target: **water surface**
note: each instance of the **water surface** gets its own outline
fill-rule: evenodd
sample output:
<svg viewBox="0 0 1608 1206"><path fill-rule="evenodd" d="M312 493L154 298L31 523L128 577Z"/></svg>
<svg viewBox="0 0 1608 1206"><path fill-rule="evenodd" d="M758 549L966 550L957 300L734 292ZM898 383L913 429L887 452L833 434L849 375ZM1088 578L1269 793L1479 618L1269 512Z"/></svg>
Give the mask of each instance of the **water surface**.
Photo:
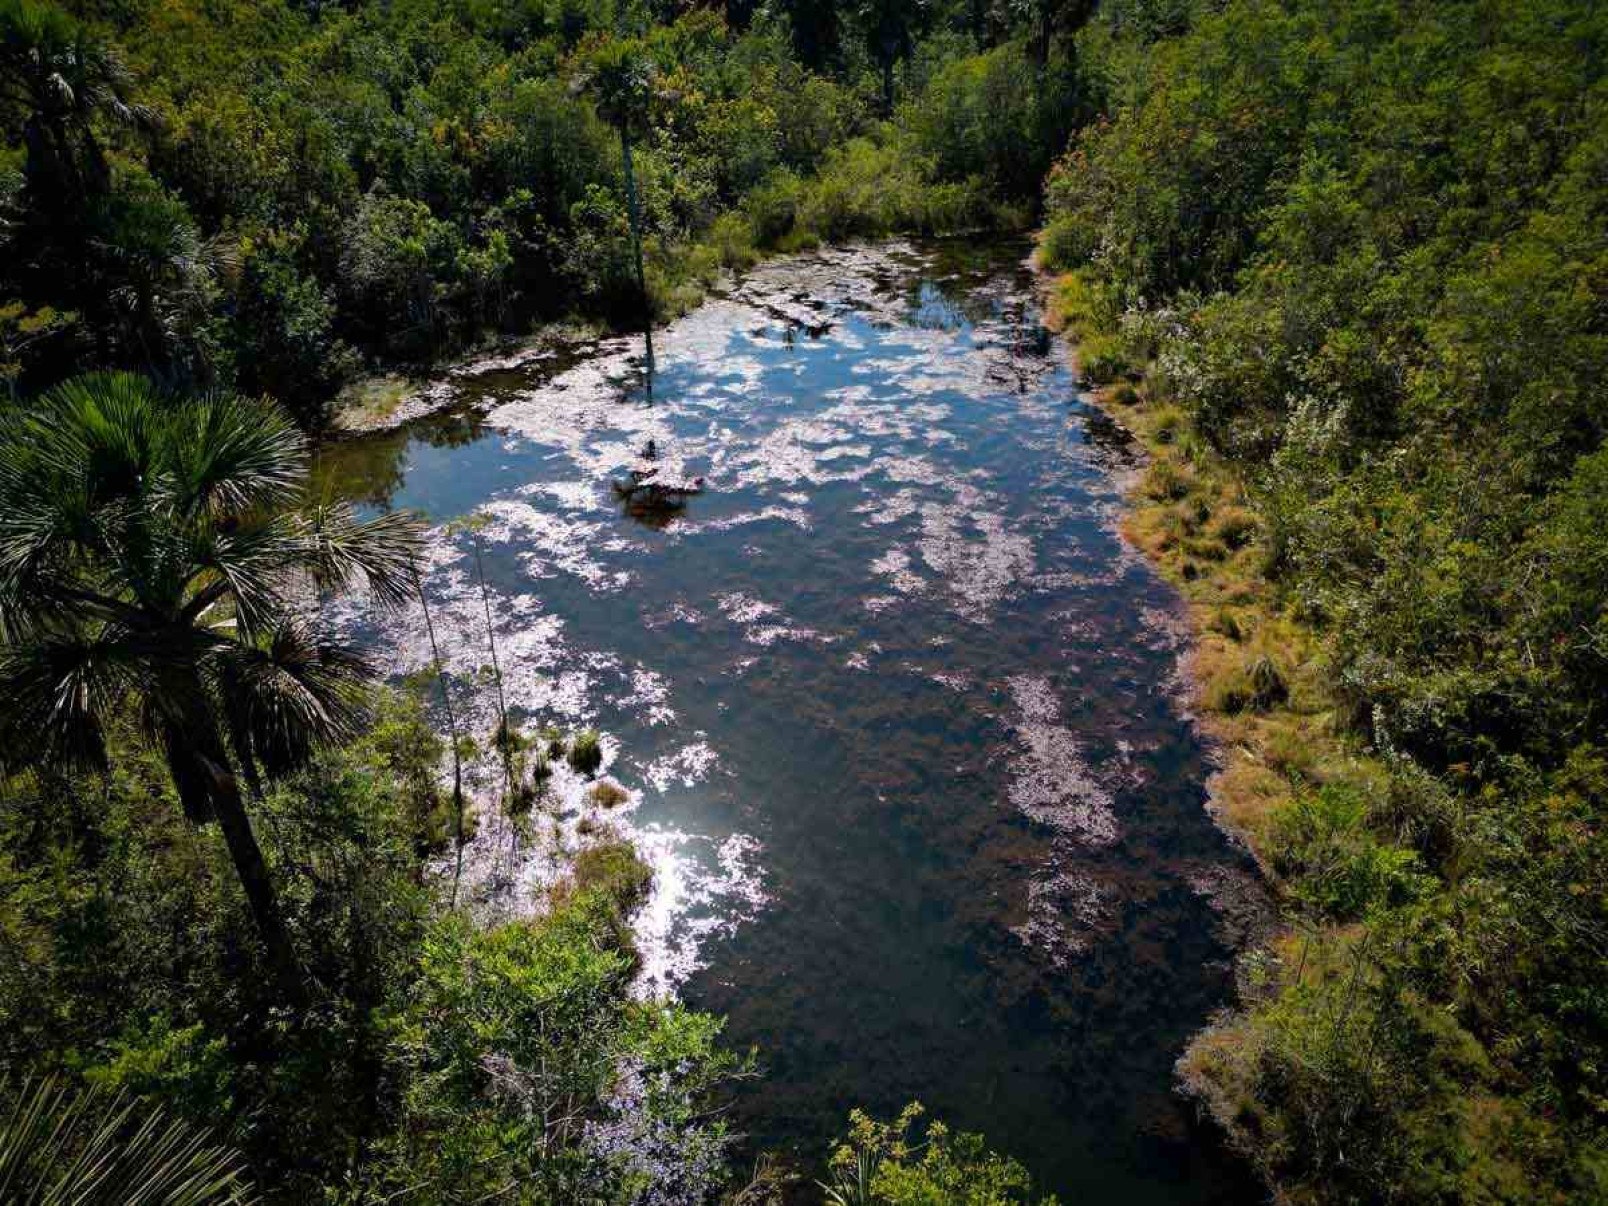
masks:
<svg viewBox="0 0 1608 1206"><path fill-rule="evenodd" d="M1040 327L1022 247L886 244L775 261L659 336L651 388L635 340L606 341L578 358L487 364L438 384L458 405L439 418L335 449L325 468L373 505L418 508L435 522L429 581L437 631L463 707L482 732L492 724L485 623L470 534L450 522L475 515L509 703L530 723L595 724L609 736L609 773L632 798L589 822L580 785L561 775L547 813L522 834L493 817L483 827L465 891L483 907L521 907L560 845L601 821L637 836L657 866L657 893L644 918L645 991L671 991L729 1018L729 1038L759 1048L768 1074L740 1096L736 1116L755 1141L818 1156L854 1104L890 1114L909 1099L1015 1154L1066 1201L1207 1202L1247 1200L1248 1187L1173 1092L1173 1065L1185 1042L1228 997L1233 947L1256 901L1251 867L1204 812L1205 755L1177 693L1177 601L1114 530L1131 452L1122 435L1080 398L1064 349ZM652 464L662 478L707 484L681 508L630 508L613 486ZM401 673L428 662L422 615L401 616L377 632L352 616Z"/></svg>

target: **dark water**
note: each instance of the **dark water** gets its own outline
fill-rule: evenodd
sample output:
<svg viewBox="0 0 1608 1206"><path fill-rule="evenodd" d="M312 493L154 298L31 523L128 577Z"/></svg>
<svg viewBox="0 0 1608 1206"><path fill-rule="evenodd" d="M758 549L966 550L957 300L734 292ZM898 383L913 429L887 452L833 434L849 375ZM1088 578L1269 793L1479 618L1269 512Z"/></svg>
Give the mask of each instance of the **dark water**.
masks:
<svg viewBox="0 0 1608 1206"><path fill-rule="evenodd" d="M893 244L775 262L662 335L650 397L632 343L613 341L580 361L493 367L441 383L464 404L444 417L335 450L327 468L373 503L418 508L440 524L476 514L510 701L531 721L598 724L610 738L610 772L633 798L600 818L641 840L659 870L658 894L643 923L648 985L727 1016L730 1040L759 1048L768 1074L741 1097L737 1116L756 1141L819 1156L854 1104L888 1114L910 1099L1017 1156L1066 1201L1222 1202L1255 1196L1173 1091L1173 1061L1230 989L1232 944L1257 895L1250 867L1204 813L1204 754L1177 698L1176 600L1113 530L1130 453L1120 434L1079 399L1063 349L1040 329L1020 248ZM495 819L484 826L468 890L486 906L519 907L559 847L581 842L582 786L561 775L549 813L521 838ZM489 729L484 620L468 534L437 530L429 582L461 705ZM661 479L708 479L683 509L631 514L613 490L653 440ZM403 671L427 660L420 615L373 634Z"/></svg>

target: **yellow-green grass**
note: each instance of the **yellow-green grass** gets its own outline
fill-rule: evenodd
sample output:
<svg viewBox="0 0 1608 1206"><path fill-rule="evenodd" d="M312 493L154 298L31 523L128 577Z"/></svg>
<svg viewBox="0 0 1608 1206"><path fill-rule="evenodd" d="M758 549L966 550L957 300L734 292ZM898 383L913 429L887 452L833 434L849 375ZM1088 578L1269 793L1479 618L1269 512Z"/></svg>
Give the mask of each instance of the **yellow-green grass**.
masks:
<svg viewBox="0 0 1608 1206"><path fill-rule="evenodd" d="M1244 838L1265 869L1270 866L1270 818L1304 786L1354 779L1376 780L1380 770L1336 730L1320 635L1294 615L1265 573L1268 557L1265 526L1241 475L1195 432L1189 418L1145 373L1125 363L1114 379L1093 389L1095 403L1130 431L1149 456L1130 493L1123 534L1152 560L1186 600L1194 637L1188 665L1198 720L1220 749L1220 767L1208 783L1213 810L1223 824ZM1074 353L1087 379L1084 348L1091 340L1105 361L1114 356L1116 314L1108 297L1079 273L1052 278L1047 291L1047 322L1074 342ZM1258 693L1253 679L1275 673L1282 690Z"/></svg>

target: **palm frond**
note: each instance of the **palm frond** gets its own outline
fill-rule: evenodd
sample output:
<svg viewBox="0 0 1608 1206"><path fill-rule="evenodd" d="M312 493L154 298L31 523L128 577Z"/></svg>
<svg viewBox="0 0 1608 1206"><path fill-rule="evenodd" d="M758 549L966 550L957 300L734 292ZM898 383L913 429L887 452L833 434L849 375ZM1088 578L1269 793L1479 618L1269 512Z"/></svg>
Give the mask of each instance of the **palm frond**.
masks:
<svg viewBox="0 0 1608 1206"><path fill-rule="evenodd" d="M137 682L136 662L119 629L109 626L96 633L46 634L18 643L0 644L0 759L10 765L43 758L67 765L94 768L104 765L105 752L101 722L110 706Z"/></svg>
<svg viewBox="0 0 1608 1206"><path fill-rule="evenodd" d="M158 459L163 432L164 408L161 392L146 378L135 373L89 373L61 383L45 395L25 422L44 467L58 478L77 478L90 488L90 506L95 507L111 501L142 499L157 481L161 468Z"/></svg>
<svg viewBox="0 0 1608 1206"><path fill-rule="evenodd" d="M246 400L227 394L212 394L181 406L173 418L171 501L179 514L242 515L256 508L270 508L287 503L297 496L309 468L305 440L278 406L266 402Z"/></svg>
<svg viewBox="0 0 1608 1206"><path fill-rule="evenodd" d="M214 1143L205 1131L126 1095L95 1088L71 1089L50 1078L13 1084L0 1082L0 1095L11 1099L10 1114L0 1115L0 1201L27 1206L240 1206L254 1200L240 1155Z"/></svg>
<svg viewBox="0 0 1608 1206"><path fill-rule="evenodd" d="M401 607L413 598L415 567L422 550L422 530L417 520L406 512L387 512L368 520L359 520L350 506L342 503L318 502L309 507L305 514L308 549L307 567L323 589L339 590L362 581L377 601L387 607Z"/></svg>
<svg viewBox="0 0 1608 1206"><path fill-rule="evenodd" d="M275 513L248 524L221 529L211 523L192 524L189 566L192 576L185 588L188 596L182 614L188 622L205 623L208 611L226 599L233 605L233 618L244 633L250 634L271 626L282 612L289 577L306 568L307 543L305 523L295 514Z"/></svg>
<svg viewBox="0 0 1608 1206"><path fill-rule="evenodd" d="M358 733L364 713L364 688L373 670L363 657L321 637L309 624L297 619L284 619L255 643L219 647L212 663L218 690L241 760L254 756L271 776L302 766L317 747L348 739Z"/></svg>

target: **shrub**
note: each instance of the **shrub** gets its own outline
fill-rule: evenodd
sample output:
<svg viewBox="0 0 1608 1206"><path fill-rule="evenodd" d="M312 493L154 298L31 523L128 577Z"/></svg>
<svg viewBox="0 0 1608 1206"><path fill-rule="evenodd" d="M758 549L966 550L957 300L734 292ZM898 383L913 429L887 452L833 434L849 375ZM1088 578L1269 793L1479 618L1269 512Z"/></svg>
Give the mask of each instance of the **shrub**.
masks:
<svg viewBox="0 0 1608 1206"><path fill-rule="evenodd" d="M1260 712L1287 701L1289 693L1284 677L1272 658L1263 653L1253 660L1247 670L1247 679L1250 689L1249 704Z"/></svg>
<svg viewBox="0 0 1608 1206"><path fill-rule="evenodd" d="M1260 526L1260 521L1254 512L1242 507L1228 506L1218 511L1213 528L1217 537L1231 549L1245 548L1254 539Z"/></svg>
<svg viewBox="0 0 1608 1206"><path fill-rule="evenodd" d="M888 1206L924 1206L941 1203L963 1206L1051 1206L1054 1199L1035 1196L1030 1175L1019 1162L989 1150L980 1135L951 1132L942 1122L932 1121L921 1140L912 1133L925 1110L913 1102L891 1123L880 1123L858 1110L851 1112L849 1134L829 1157L830 1183L823 1186L828 1202L838 1206L870 1206L871 1202Z"/></svg>
<svg viewBox="0 0 1608 1206"><path fill-rule="evenodd" d="M1109 287L1091 273L1084 271L1073 271L1056 278L1050 297L1052 320L1075 340L1083 340L1092 336L1113 334L1118 321L1119 309Z"/></svg>
<svg viewBox="0 0 1608 1206"><path fill-rule="evenodd" d="M752 266L758 258L755 248L755 236L752 222L741 213L727 213L718 218L710 230L709 239L721 266L734 271L740 271Z"/></svg>
<svg viewBox="0 0 1608 1206"><path fill-rule="evenodd" d="M1274 815L1272 829L1273 867L1290 882L1296 898L1319 916L1341 921L1359 919L1374 905L1401 905L1420 893L1426 881L1415 852L1379 842L1372 833L1369 803L1363 792L1352 786L1336 784L1301 793Z"/></svg>
<svg viewBox="0 0 1608 1206"><path fill-rule="evenodd" d="M572 769L581 774L591 775L599 769L603 761L603 750L599 733L594 730L586 730L576 735L569 749L568 762Z"/></svg>
<svg viewBox="0 0 1608 1206"><path fill-rule="evenodd" d="M1184 413L1175 406L1162 406L1153 411L1150 419L1152 430L1156 439L1163 443L1173 443L1186 421Z"/></svg>
<svg viewBox="0 0 1608 1206"><path fill-rule="evenodd" d="M1145 493L1151 498L1158 501L1174 501L1186 497L1194 483L1192 475L1167 456L1160 456L1153 461L1146 476L1144 486Z"/></svg>
<svg viewBox="0 0 1608 1206"><path fill-rule="evenodd" d="M577 854L571 869L572 887L579 892L601 892L621 916L627 916L645 901L652 885L652 869L639 855L629 841L613 840L586 847Z"/></svg>
<svg viewBox="0 0 1608 1206"><path fill-rule="evenodd" d="M551 778L553 771L549 755L543 751L538 751L530 758L530 780L533 786L539 791Z"/></svg>
<svg viewBox="0 0 1608 1206"><path fill-rule="evenodd" d="M1076 358L1082 379L1093 385L1107 385L1117 380L1126 372L1128 365L1120 340L1114 335L1092 334L1082 338L1077 345Z"/></svg>
<svg viewBox="0 0 1608 1206"><path fill-rule="evenodd" d="M1053 218L1043 226L1038 238L1038 255L1040 266L1051 272L1067 271L1087 262L1092 249L1085 226L1062 219Z"/></svg>
<svg viewBox="0 0 1608 1206"><path fill-rule="evenodd" d="M748 193L741 206L748 220L754 243L762 247L776 247L794 228L803 193L803 186L797 175L785 169L773 173Z"/></svg>
<svg viewBox="0 0 1608 1206"><path fill-rule="evenodd" d="M614 782L606 780L594 785L588 793L589 797L594 804L602 808L607 809L615 807L629 799L629 793L623 788Z"/></svg>

